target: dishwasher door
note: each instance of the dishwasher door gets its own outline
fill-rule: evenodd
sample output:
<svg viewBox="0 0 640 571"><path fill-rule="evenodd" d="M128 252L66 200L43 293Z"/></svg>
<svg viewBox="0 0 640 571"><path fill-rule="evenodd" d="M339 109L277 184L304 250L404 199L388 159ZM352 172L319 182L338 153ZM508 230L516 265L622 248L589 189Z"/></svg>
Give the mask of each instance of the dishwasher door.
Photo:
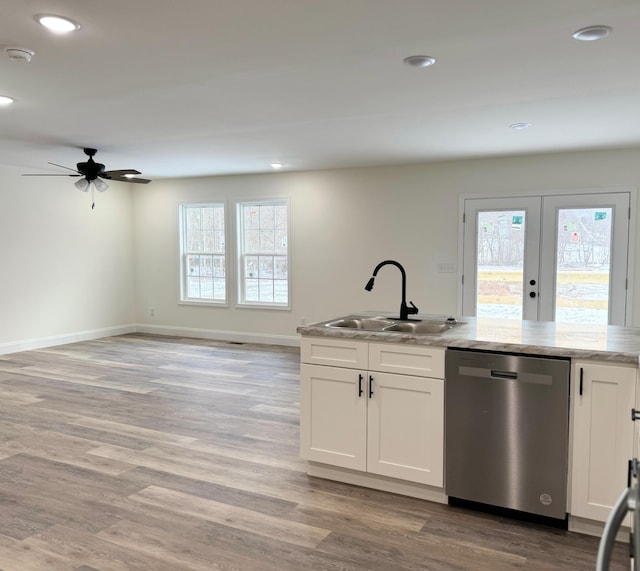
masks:
<svg viewBox="0 0 640 571"><path fill-rule="evenodd" d="M566 519L567 499L569 397L570 360L493 353L480 351L447 349L445 364L445 492L452 497L559 519Z"/></svg>

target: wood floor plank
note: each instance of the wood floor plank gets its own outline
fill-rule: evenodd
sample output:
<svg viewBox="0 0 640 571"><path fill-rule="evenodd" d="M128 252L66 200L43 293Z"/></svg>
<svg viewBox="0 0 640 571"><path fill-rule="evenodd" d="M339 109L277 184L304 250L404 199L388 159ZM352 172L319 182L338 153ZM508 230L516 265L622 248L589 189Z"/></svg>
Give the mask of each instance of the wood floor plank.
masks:
<svg viewBox="0 0 640 571"><path fill-rule="evenodd" d="M69 561L66 557L48 552L30 548L21 544L17 549L6 548L0 545L0 571L33 571L56 570L71 570L74 568L69 565Z"/></svg>
<svg viewBox="0 0 640 571"><path fill-rule="evenodd" d="M239 507L247 507L259 513L280 517L289 516L292 510L298 505L294 502L283 500L251 491L239 490L235 488L212 483L197 479L179 476L166 472L137 467L124 474L119 478L141 488L154 484L162 487Z"/></svg>
<svg viewBox="0 0 640 571"><path fill-rule="evenodd" d="M308 490L305 480L295 478L293 474L301 475L300 470L295 472L249 462L230 459L220 456L203 460L193 456L186 463L183 458L163 451L159 448L152 447L143 451L134 451L113 446L103 445L87 453L152 469L235 488L241 490L258 493L289 501L300 501L307 497ZM242 466L243 478L238 478L238 466ZM271 475L266 475L271 470ZM279 476L273 476L277 472Z"/></svg>
<svg viewBox="0 0 640 571"><path fill-rule="evenodd" d="M85 375L58 370L50 371L42 367L26 367L22 369L23 374L35 373L39 377L55 380L62 381L66 383L83 385L103 388L111 390L123 391L143 394L147 394L155 390L152 386L140 386L134 383L128 383L112 379L102 379L98 378L94 375Z"/></svg>
<svg viewBox="0 0 640 571"><path fill-rule="evenodd" d="M123 521L100 533L100 537L112 544L137 552L142 557L160 557L165 564L168 571L213 571L218 569L228 571L253 571L274 569L262 561L257 561L245 557L241 550L231 553L224 549L220 549L211 544L194 541L191 535L187 538L138 523ZM146 570L156 569L148 566Z"/></svg>
<svg viewBox="0 0 640 571"><path fill-rule="evenodd" d="M223 456L228 458L257 463L262 465L275 467L302 472L306 472L306 466L304 462L295 455L289 455L285 453L280 453L280 455L274 455L272 450L262 450L258 448L252 448L223 445L216 445L208 442L197 441L182 445L183 449L209 454L216 456Z"/></svg>
<svg viewBox="0 0 640 571"><path fill-rule="evenodd" d="M105 419L88 417L77 415L68 424L93 429L97 429L136 439L142 439L151 442L186 443L194 442L197 438L138 426L136 424L117 422Z"/></svg>
<svg viewBox="0 0 640 571"><path fill-rule="evenodd" d="M0 443L0 454L10 455L17 454L28 454L56 462L60 462L112 475L118 475L130 469L132 465L114 460L102 458L86 453L100 443L85 439L47 431L40 431L23 437Z"/></svg>
<svg viewBox="0 0 640 571"><path fill-rule="evenodd" d="M305 547L315 547L330 534L329 530L303 524L282 518L257 513L254 511L218 502L156 486L150 486L130 497L143 503L166 509L171 512L175 512L214 522L281 541Z"/></svg>
<svg viewBox="0 0 640 571"><path fill-rule="evenodd" d="M22 549L37 553L42 557L48 557L62 562L61 567L41 567L41 571L45 569L93 569L101 571L145 571L153 569L155 571L174 571L178 568L185 571L201 571L203 566L190 566L182 555L178 562L174 556L154 546L153 550L141 550L139 545L128 546L103 539L99 534L89 534L73 529L68 529L58 524L29 538L22 542Z"/></svg>
<svg viewBox="0 0 640 571"><path fill-rule="evenodd" d="M43 399L38 396L26 393L22 393L14 391L0 390L0 399L4 404L17 405L27 405L43 401L41 400Z"/></svg>

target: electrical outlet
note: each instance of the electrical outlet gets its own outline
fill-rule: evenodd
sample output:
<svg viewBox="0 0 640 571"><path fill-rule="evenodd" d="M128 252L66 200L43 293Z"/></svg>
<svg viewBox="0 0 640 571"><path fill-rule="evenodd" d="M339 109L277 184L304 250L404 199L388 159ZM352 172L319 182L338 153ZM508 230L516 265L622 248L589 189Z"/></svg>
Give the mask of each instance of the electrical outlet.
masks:
<svg viewBox="0 0 640 571"><path fill-rule="evenodd" d="M155 308L149 308L149 316L151 317L155 317Z"/></svg>

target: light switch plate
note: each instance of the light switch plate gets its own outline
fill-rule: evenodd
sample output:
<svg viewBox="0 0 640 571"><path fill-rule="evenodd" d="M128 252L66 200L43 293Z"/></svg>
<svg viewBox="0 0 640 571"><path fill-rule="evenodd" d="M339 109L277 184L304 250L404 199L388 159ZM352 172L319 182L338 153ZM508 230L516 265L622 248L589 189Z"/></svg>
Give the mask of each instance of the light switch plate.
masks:
<svg viewBox="0 0 640 571"><path fill-rule="evenodd" d="M456 271L455 263L438 263L437 268L438 273L455 273Z"/></svg>

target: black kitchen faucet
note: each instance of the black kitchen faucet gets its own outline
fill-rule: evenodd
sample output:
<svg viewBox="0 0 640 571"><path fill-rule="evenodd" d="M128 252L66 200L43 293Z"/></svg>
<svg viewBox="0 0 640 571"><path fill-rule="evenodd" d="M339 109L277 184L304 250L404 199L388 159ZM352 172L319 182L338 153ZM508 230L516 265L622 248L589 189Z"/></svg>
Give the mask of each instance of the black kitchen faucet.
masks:
<svg viewBox="0 0 640 571"><path fill-rule="evenodd" d="M398 262L394 260L386 260L379 263L375 268L371 277L365 286L365 290L370 291L373 289L375 278L379 270L386 265L394 265L400 270L402 278L402 299L400 309L400 320L409 320L408 315L413 314L417 314L419 310L410 300L411 307L407 307L406 296L406 273L402 265Z"/></svg>

